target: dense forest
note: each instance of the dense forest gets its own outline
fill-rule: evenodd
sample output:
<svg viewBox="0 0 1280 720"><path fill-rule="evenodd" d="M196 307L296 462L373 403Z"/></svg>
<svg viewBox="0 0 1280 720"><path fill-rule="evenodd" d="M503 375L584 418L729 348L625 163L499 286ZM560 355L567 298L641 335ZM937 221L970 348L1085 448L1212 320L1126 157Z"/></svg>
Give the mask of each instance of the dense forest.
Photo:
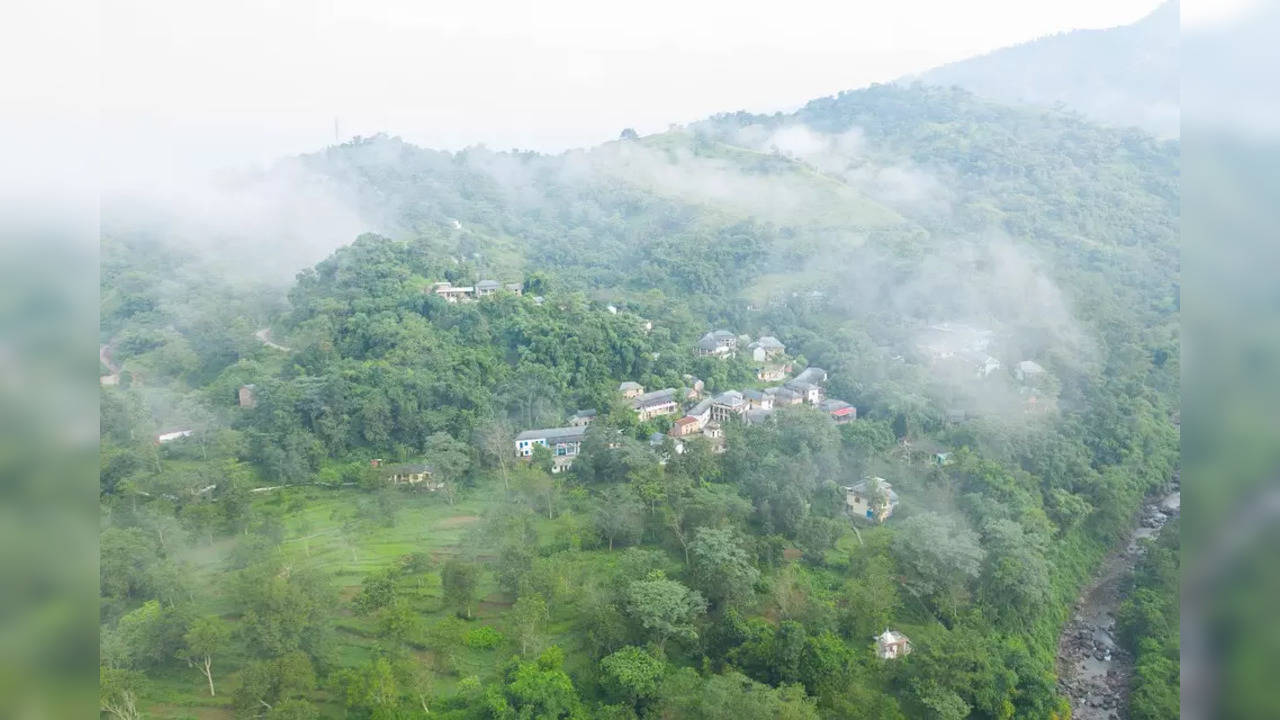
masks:
<svg viewBox="0 0 1280 720"><path fill-rule="evenodd" d="M1054 111L993 105L957 89L877 86L814 101L792 115L733 114L571 153L431 152L382 135L284 161L276 171L320 177L369 220L369 229L283 287L210 268L176 236L110 221L102 244L101 543L102 711L111 718L1068 718L1070 710L1054 686L1057 634L1089 573L1131 526L1142 498L1167 484L1178 467L1178 145ZM856 405L857 420L842 424L807 403L724 427L724 452L701 435L675 445L669 415L640 420L617 390L626 380L689 397L766 388L748 354L723 359L694 352L701 335L715 329L781 340L791 369L824 368L826 395ZM1177 635L1167 627L1177 527L1170 526L1141 568L1122 629L1138 658L1132 717L1168 717ZM562 426L579 409L597 410L572 468L556 473L548 452L518 460L512 440L523 430ZM932 357L921 339L941 325L983 328L998 367L978 373ZM867 478L888 479L901 503L882 524L848 516L843 488ZM446 302L436 283L472 286L484 279L519 285L470 302ZM888 660L877 656L875 638L889 628L910 638L911 654ZM431 486L390 483L390 467L429 466Z"/></svg>

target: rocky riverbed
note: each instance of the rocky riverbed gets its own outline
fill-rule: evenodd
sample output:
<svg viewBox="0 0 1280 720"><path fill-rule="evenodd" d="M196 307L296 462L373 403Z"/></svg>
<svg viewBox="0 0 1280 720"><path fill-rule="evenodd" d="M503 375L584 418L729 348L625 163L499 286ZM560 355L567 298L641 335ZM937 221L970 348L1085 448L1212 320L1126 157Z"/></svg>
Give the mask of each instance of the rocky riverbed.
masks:
<svg viewBox="0 0 1280 720"><path fill-rule="evenodd" d="M1115 639L1115 613L1123 599L1120 592L1142 551L1140 540L1154 535L1180 511L1180 491L1175 479L1172 491L1145 504L1141 510L1139 526L1132 533L1125 547L1108 557L1095 580L1082 594L1060 639L1058 651L1059 692L1070 699L1073 720L1118 720L1124 718L1133 660Z"/></svg>

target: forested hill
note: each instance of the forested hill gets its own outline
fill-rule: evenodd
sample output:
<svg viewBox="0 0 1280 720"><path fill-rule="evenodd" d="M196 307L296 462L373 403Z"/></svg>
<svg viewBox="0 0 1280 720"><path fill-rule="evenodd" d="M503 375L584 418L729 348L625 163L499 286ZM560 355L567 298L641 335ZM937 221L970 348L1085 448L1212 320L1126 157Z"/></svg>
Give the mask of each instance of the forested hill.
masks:
<svg viewBox="0 0 1280 720"><path fill-rule="evenodd" d="M318 177L373 228L298 274L285 297L214 272L161 232L104 239L101 329L108 374L102 390L102 702L123 713L136 704L157 717L570 718L1063 718L1068 710L1053 685L1056 633L1087 574L1128 527L1142 497L1168 480L1178 465L1178 145L1132 130L1105 128L1054 110L1001 106L958 89L879 86L814 101L792 115L733 114L567 154L428 151L386 136L359 140L286 162L277 172ZM620 393L622 383L672 389L682 406L735 389L761 399L765 370L794 374L811 365L827 397L856 406L856 419L802 403L675 444L671 416L642 417ZM516 460L516 433L562 426L583 409L597 411L574 463L562 473L549 453ZM886 479L901 503L882 524L849 517L846 489L866 478ZM702 334L718 328L749 337L734 358L696 352ZM492 296L450 303L435 291L441 281L474 288L480 279L500 282ZM889 627L911 638L906 658L879 659L871 640ZM786 346L773 368L752 359L745 343L767 335ZM1152 676L1140 697L1167 704L1177 677Z"/></svg>
<svg viewBox="0 0 1280 720"><path fill-rule="evenodd" d="M1077 30L1043 38L953 63L904 79L939 86L960 86L989 99L1013 103L1027 103L1049 107L1062 104L1108 125L1141 127L1160 137L1177 137L1179 130L1179 5L1177 0L1168 0L1146 17L1131 25L1099 30Z"/></svg>

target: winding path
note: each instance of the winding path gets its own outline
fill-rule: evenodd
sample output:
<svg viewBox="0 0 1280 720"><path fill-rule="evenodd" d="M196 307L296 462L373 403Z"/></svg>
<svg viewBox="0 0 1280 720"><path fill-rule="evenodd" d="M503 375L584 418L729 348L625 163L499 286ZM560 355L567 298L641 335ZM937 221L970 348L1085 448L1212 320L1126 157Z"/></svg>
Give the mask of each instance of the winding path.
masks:
<svg viewBox="0 0 1280 720"><path fill-rule="evenodd" d="M255 332L255 337L266 346L283 352L291 352L291 348L278 344L270 340L270 329L265 327Z"/></svg>

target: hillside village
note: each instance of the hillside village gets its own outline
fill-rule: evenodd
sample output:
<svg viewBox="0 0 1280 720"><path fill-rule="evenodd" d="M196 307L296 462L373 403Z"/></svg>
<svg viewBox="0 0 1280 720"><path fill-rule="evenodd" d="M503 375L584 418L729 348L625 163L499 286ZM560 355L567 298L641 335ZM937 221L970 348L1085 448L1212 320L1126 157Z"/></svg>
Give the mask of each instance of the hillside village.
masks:
<svg viewBox="0 0 1280 720"><path fill-rule="evenodd" d="M927 156L957 183L953 216L886 208L842 184L786 218L743 219L737 209L619 181L609 170L621 155L659 147L683 162L723 164L771 186L812 187L816 176L785 156L730 148L743 123L784 130L789 117L724 117L694 132L620 141L586 153L602 174L566 174L564 157L489 152L433 153L381 140L350 144L306 160L410 223L402 236L362 235L278 290L256 294L132 238L105 243L101 321L102 676L149 717L429 717L464 720L528 717L700 720L714 717L1041 718L1077 716L1053 688L1056 629L1147 495L1178 472L1178 354L1175 177L1161 170L1177 157L1130 135L1109 134L1048 114L1014 115L950 92L874 88L820 101L794 117L830 138L862 122L893 165ZM1068 302L1088 353L1057 335L1045 307L1000 293L1001 269L956 249L984 247L988 230L1014 236ZM1170 610L1144 603L1128 616L1153 629ZM531 179L528 198L502 191L515 169ZM1057 172L1064 147L1084 171ZM823 242L858 234L868 243ZM186 289L175 278L210 279Z"/></svg>

